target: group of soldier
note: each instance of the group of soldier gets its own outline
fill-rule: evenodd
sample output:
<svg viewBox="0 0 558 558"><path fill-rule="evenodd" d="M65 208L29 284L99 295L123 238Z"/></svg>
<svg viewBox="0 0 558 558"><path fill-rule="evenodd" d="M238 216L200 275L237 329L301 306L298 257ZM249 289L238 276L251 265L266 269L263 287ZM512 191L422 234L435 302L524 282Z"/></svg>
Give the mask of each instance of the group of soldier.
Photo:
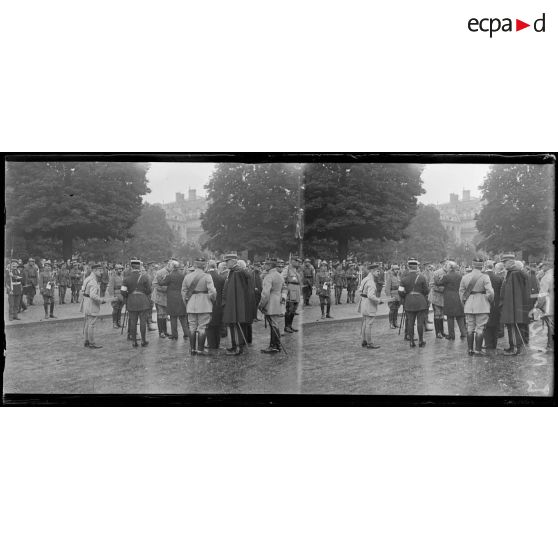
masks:
<svg viewBox="0 0 558 558"><path fill-rule="evenodd" d="M522 354L529 342L529 324L538 313L547 327L547 350L553 350L554 324L554 294L553 261L548 259L539 265L531 264L529 269L524 269L524 264L516 259L512 252L501 255L499 262L477 259L472 262L472 267L463 275L458 264L448 259L442 260L438 268L429 264L423 271L419 271L419 263L415 258L407 261L407 271L401 275L398 265L393 265L385 275L385 287L388 298L390 327L395 330L398 326L398 309L403 305L403 312L399 329L404 326L405 339L413 349L416 345L414 334L416 325L419 348L426 345L424 334L428 330L428 315L431 304L434 312L433 322L436 339L455 340L455 321L458 326L461 339L467 339L467 355L485 356L496 353L498 339L504 336L504 326L508 335L508 347L504 350L503 355L516 356ZM371 340L371 323L381 302L377 280L380 274L379 264L370 264L368 275L357 290L365 302L360 304L363 318L362 345L368 348L379 348ZM444 333L444 315L447 319L448 333Z"/></svg>
<svg viewBox="0 0 558 558"><path fill-rule="evenodd" d="M284 333L297 333L293 325L301 297L303 278L300 268L301 259L293 256L287 264L279 258L269 258L263 262L248 266L234 251L224 255L220 261L197 258L189 269L173 258L158 267L151 262L145 265L138 259L131 259L128 273L118 264L110 277L105 296L101 291L102 264L91 265L91 273L83 283L82 311L85 315L84 334L86 347L93 349L103 348L95 342L95 327L102 303L110 302L112 306L113 327L122 331L126 325L127 335L133 346L138 348L137 327L139 322L141 347L148 346L147 332L154 304L156 310L159 337L175 341L179 339L178 326L180 322L184 339L189 339L191 355L207 355L220 348L221 339L229 335L231 346L225 350L225 355L240 356L252 341L252 325L259 321L258 310L263 314L265 326L270 328L270 345L260 351L267 354L276 354L285 349L281 342L280 320L284 319ZM172 328L169 334L167 324L168 320Z"/></svg>

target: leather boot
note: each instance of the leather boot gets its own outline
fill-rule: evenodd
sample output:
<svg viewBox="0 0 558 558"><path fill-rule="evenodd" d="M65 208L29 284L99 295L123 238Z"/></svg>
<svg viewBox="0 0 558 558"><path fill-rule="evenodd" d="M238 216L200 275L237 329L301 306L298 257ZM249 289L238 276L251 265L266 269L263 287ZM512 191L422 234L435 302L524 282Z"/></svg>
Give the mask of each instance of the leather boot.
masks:
<svg viewBox="0 0 558 558"><path fill-rule="evenodd" d="M190 346L190 353L191 355L195 355L197 354L196 345L196 335L191 335L189 336Z"/></svg>
<svg viewBox="0 0 558 558"><path fill-rule="evenodd" d="M469 355L471 356L475 354L474 348L474 333L467 333L468 354Z"/></svg>
<svg viewBox="0 0 558 558"><path fill-rule="evenodd" d="M483 342L483 334L478 334L477 332L475 339L475 344L476 354L479 356L487 356L487 353L483 350L482 346Z"/></svg>
<svg viewBox="0 0 558 558"><path fill-rule="evenodd" d="M198 331L198 346L197 344L198 349L197 353L201 356L208 356L209 352L205 349L206 335L205 333L199 333Z"/></svg>

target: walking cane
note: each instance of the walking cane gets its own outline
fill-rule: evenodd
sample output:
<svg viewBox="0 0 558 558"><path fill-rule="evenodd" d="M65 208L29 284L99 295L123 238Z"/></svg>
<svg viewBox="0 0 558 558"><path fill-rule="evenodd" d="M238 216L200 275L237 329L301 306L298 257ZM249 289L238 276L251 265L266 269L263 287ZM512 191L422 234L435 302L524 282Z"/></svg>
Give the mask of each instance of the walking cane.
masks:
<svg viewBox="0 0 558 558"><path fill-rule="evenodd" d="M278 341L281 349L282 349L286 356L288 356L288 354L281 341L280 334L278 330L277 333L276 331ZM269 320L269 325L273 332L273 326L271 322L271 318L268 318L270 317L266 315L265 318L267 324L267 320Z"/></svg>
<svg viewBox="0 0 558 558"><path fill-rule="evenodd" d="M402 326L404 321L405 321L406 315L405 311L402 307L402 314L400 319L400 323L398 335L400 335Z"/></svg>
<svg viewBox="0 0 558 558"><path fill-rule="evenodd" d="M122 335L128 319L128 314L127 305L126 308L124 317L121 330L121 335Z"/></svg>
<svg viewBox="0 0 558 558"><path fill-rule="evenodd" d="M240 325L241 324L237 322L236 326L237 325L246 346L247 348L248 346L248 344L243 331Z"/></svg>
<svg viewBox="0 0 558 558"><path fill-rule="evenodd" d="M523 348L525 349L526 345L522 335L519 327L517 323L514 322L514 326L515 325L520 338L521 338Z"/></svg>

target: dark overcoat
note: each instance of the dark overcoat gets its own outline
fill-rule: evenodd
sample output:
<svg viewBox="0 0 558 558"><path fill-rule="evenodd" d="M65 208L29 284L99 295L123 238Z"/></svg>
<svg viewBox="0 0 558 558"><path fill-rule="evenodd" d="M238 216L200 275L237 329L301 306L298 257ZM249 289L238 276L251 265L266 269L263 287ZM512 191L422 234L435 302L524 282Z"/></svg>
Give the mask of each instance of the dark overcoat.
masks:
<svg viewBox="0 0 558 558"><path fill-rule="evenodd" d="M503 278L497 275L493 271L489 271L485 273L490 279L494 292L494 298L492 302L488 321L486 325L488 327L498 327L500 320L500 291L503 280Z"/></svg>
<svg viewBox="0 0 558 558"><path fill-rule="evenodd" d="M257 309L255 299L255 291L253 278L248 270L235 267L230 270L223 289L222 303L223 305L223 324L248 323L252 323L256 316Z"/></svg>
<svg viewBox="0 0 558 558"><path fill-rule="evenodd" d="M216 290L216 298L213 305L213 309L210 321L208 325L211 326L220 326L222 323L223 312L222 299L223 289L225 282L225 278L215 270L212 270L208 272L211 276Z"/></svg>
<svg viewBox="0 0 558 558"><path fill-rule="evenodd" d="M459 295L459 291L461 280L463 276L458 271L450 270L440 281L440 285L444 287L444 314L449 317L460 317L464 316L464 308Z"/></svg>
<svg viewBox="0 0 558 558"><path fill-rule="evenodd" d="M147 275L140 275L139 271L136 271L124 278L122 283L121 292L126 301L127 310L131 312L140 312L148 310L151 308L151 303L150 296L152 289L151 281Z"/></svg>
<svg viewBox="0 0 558 558"><path fill-rule="evenodd" d="M502 284L500 292L500 302L501 310L500 321L505 324L518 323L529 323L528 313L532 304L530 297L530 291L528 278L525 273L519 270L509 270Z"/></svg>
<svg viewBox="0 0 558 558"><path fill-rule="evenodd" d="M427 298L429 290L425 277L416 271L409 271L401 280L400 286L402 286L405 290L403 301L405 311L414 312L426 310L428 306Z"/></svg>
<svg viewBox="0 0 558 558"><path fill-rule="evenodd" d="M160 280L159 285L163 286L167 286L167 311L169 316L185 316L187 312L182 296L182 286L185 274L177 269L172 269L174 270Z"/></svg>

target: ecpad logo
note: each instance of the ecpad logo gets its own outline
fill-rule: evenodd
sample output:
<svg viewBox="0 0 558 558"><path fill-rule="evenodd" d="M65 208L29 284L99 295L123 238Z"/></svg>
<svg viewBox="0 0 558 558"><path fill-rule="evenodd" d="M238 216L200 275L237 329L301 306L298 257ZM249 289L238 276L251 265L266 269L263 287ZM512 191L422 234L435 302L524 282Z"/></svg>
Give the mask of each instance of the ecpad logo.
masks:
<svg viewBox="0 0 558 558"><path fill-rule="evenodd" d="M488 32L491 39L493 34L499 31L506 32L512 32L513 30L511 18L505 18L501 19L497 18L484 18L480 19L472 18L468 21L468 29L472 32ZM545 13L543 13L541 18L535 20L533 24L533 28L535 32L545 32ZM532 25L519 19L515 19L515 31L520 31L528 27Z"/></svg>

